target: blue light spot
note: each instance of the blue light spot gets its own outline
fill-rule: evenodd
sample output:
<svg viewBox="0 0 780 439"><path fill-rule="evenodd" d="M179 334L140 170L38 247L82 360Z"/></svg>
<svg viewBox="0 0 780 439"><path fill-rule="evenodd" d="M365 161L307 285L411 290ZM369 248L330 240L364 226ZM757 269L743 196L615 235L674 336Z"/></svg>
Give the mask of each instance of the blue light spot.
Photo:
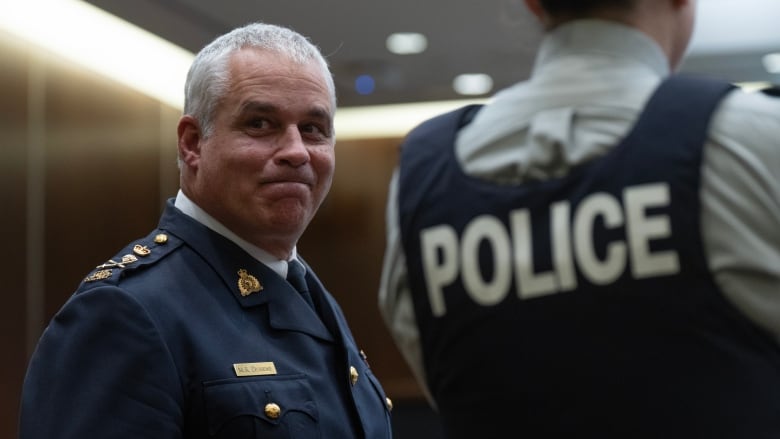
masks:
<svg viewBox="0 0 780 439"><path fill-rule="evenodd" d="M368 95L372 93L375 89L375 82L373 78L369 75L361 75L356 78L355 83L355 89L359 94L364 95Z"/></svg>

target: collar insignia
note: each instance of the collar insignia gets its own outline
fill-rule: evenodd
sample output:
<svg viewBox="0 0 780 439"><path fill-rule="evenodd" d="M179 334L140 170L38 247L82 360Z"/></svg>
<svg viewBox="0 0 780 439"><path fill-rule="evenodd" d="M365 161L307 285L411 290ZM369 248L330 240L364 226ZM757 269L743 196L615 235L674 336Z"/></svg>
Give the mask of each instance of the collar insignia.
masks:
<svg viewBox="0 0 780 439"><path fill-rule="evenodd" d="M238 282L238 286L241 296L245 297L253 293L261 291L263 287L260 283L257 278L251 275L245 269L241 269L237 271L239 276Z"/></svg>

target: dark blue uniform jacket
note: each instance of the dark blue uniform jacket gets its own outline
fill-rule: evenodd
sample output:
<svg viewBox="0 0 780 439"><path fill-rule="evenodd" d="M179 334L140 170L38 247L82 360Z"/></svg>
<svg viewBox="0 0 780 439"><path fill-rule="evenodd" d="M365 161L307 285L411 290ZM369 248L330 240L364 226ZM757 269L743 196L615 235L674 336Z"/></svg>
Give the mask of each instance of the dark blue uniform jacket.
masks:
<svg viewBox="0 0 780 439"><path fill-rule="evenodd" d="M339 307L310 269L306 277L321 319L286 281L231 242L178 211L170 201L156 231L132 244L90 274L45 330L30 365L23 389L20 439L177 438L391 438L390 416L384 392L354 340Z"/></svg>
<svg viewBox="0 0 780 439"><path fill-rule="evenodd" d="M410 133L402 147L399 193L400 224L428 383L450 438L550 438L780 438L780 350L776 341L728 304L709 272L701 241L699 187L702 151L711 114L731 86L713 81L674 77L660 87L627 137L611 151L560 178L514 185L495 184L463 174L453 150L455 134L477 108L469 107L428 121Z"/></svg>

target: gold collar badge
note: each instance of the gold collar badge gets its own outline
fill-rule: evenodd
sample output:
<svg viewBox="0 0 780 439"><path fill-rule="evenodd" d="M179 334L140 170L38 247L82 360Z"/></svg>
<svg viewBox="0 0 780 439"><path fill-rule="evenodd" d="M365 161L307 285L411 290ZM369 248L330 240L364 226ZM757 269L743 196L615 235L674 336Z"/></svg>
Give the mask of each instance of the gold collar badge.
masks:
<svg viewBox="0 0 780 439"><path fill-rule="evenodd" d="M240 292L243 297L247 296L253 293L261 291L263 287L260 283L257 278L251 275L245 269L241 269L237 271L239 276L238 283L238 287Z"/></svg>

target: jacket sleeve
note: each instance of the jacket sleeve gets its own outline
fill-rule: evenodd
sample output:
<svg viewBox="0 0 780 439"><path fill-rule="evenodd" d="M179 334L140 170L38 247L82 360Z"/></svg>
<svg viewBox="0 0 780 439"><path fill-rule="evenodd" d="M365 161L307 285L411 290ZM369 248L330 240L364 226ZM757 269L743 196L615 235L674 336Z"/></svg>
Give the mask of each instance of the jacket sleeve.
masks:
<svg viewBox="0 0 780 439"><path fill-rule="evenodd" d="M710 141L705 148L702 170L701 196L702 206L701 227L709 264L718 285L732 304L757 325L768 331L780 342L780 235L777 231L780 226L780 150L778 138L780 131L780 99L757 93L733 92L725 99L711 122Z"/></svg>
<svg viewBox="0 0 780 439"><path fill-rule="evenodd" d="M42 336L30 362L22 392L19 439L77 439L106 437L135 439L146 438L165 439L181 437L183 391L173 360L150 316L142 306L126 292L113 286L100 286L74 295L56 315Z"/></svg>

